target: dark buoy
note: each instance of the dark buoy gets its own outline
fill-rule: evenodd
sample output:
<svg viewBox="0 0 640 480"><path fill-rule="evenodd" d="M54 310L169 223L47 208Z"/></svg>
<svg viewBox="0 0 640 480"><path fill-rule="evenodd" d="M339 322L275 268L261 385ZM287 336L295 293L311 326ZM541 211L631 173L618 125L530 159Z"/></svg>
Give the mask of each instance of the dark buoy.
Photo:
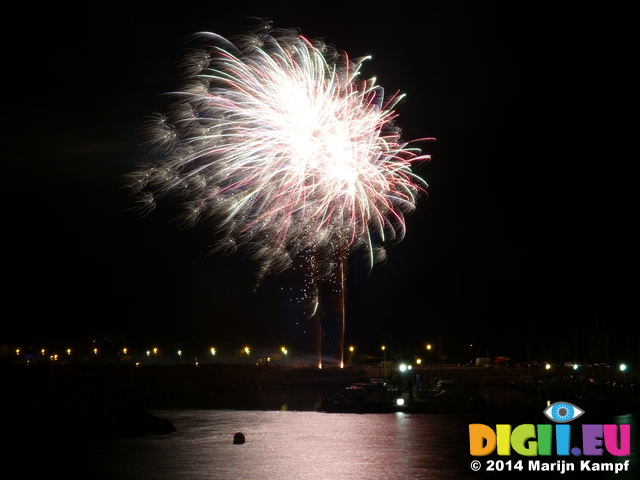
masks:
<svg viewBox="0 0 640 480"><path fill-rule="evenodd" d="M233 443L236 444L244 444L245 442L245 437L243 433L239 432L237 433L235 433L234 436Z"/></svg>

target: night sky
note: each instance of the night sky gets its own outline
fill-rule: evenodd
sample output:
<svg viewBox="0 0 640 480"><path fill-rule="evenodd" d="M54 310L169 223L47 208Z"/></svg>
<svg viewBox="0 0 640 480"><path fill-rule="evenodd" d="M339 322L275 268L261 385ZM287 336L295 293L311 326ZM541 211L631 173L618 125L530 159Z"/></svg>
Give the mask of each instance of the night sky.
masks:
<svg viewBox="0 0 640 480"><path fill-rule="evenodd" d="M181 88L179 63L194 32L211 31L230 37L252 22L244 17L266 17L282 28L298 28L309 38L321 37L353 57L373 55L363 66L363 77L375 76L388 93L401 90L408 98L396 108L405 139L435 136L438 142L421 146L434 159L416 170L431 186L408 219L407 239L389 249L389 260L369 272L353 257L348 282L347 341L374 350L385 342L399 349L416 349L442 335L445 346L458 357L506 354L525 359L527 339L532 349L554 349L558 341L568 356L586 356L587 343L602 344L608 338L611 355L638 351L636 262L632 167L637 159L637 146L630 147L636 124L638 42L631 14L602 4L559 10L536 3L423 1L407 2L214 2L100 2L69 7L57 2L19 6L4 39L4 136L3 308L0 346L80 341L107 334L120 334L135 346L166 342L274 345L289 340L287 300L278 290L290 277L268 279L254 292L255 265L241 252L233 256L211 255L212 226L204 223L186 231L174 220L178 206L168 200L145 218L136 213L122 177L140 163L159 159L144 145L143 124L153 112L165 112L172 99L162 94Z"/></svg>

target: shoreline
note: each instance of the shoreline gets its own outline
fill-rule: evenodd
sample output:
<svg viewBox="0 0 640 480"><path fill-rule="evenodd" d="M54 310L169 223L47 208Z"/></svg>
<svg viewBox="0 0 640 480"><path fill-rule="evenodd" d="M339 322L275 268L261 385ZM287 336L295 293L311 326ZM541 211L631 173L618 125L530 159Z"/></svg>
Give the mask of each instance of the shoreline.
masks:
<svg viewBox="0 0 640 480"><path fill-rule="evenodd" d="M65 439L107 440L112 438L171 432L175 430L170 421L154 417L148 410L190 408L220 409L313 410L322 402L323 397L354 384L381 381L378 367L350 366L343 369L333 368L236 364L184 365L96 365L86 364L20 365L0 363L1 401L7 406L5 422L9 432L19 438L41 435L52 435ZM532 408L539 409L541 401L560 400L575 403L590 411L630 413L640 411L640 399L633 383L621 381L608 371L577 375L561 372L531 374L531 369L445 367L441 369L441 375L463 385L495 394L500 404L489 403L493 408L508 409L519 407L528 399ZM435 383L437 369L426 367L412 371L412 380L426 390ZM391 385L400 378L398 372L392 372ZM505 399L504 391L518 392Z"/></svg>

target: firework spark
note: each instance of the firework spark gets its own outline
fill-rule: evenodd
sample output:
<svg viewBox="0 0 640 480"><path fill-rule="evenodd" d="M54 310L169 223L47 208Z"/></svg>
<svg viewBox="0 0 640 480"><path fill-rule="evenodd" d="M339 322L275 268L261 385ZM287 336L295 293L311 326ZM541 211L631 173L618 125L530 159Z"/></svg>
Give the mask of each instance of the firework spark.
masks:
<svg viewBox="0 0 640 480"><path fill-rule="evenodd" d="M309 251L325 262L320 274L328 276L337 262L331 260L361 248L369 255L371 265L384 255L380 245L391 240L401 240L405 234L404 214L414 210L418 194L426 189L426 183L411 171L412 164L431 158L401 140L400 129L394 126L395 106L402 96L384 100L384 90L372 80L359 79L360 65L367 58L351 59L320 41L311 41L293 31L266 31L244 36L233 43L213 33L202 33L206 46L188 58L189 85L177 94L178 102L171 118L159 117L155 130L155 145L168 151L168 158L159 164L146 166L131 175L133 188L144 195L140 201L144 208L153 209L155 197L174 191L185 196L184 220L189 225L211 216L221 233L220 249L234 251L239 245L248 248L261 266L260 277L285 270L297 256Z"/></svg>

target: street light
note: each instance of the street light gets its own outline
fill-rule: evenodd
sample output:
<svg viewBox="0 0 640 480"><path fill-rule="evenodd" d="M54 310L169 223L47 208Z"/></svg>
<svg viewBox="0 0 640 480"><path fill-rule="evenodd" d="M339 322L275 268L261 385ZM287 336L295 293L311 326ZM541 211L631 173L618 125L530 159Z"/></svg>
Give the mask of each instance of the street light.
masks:
<svg viewBox="0 0 640 480"><path fill-rule="evenodd" d="M403 388L403 382L405 378L405 373L412 370L412 364L405 364L403 363L399 365L398 386L398 395L401 396ZM407 376L407 387L409 395L409 400L412 401L411 381L410 376ZM397 404L400 405L402 404Z"/></svg>

